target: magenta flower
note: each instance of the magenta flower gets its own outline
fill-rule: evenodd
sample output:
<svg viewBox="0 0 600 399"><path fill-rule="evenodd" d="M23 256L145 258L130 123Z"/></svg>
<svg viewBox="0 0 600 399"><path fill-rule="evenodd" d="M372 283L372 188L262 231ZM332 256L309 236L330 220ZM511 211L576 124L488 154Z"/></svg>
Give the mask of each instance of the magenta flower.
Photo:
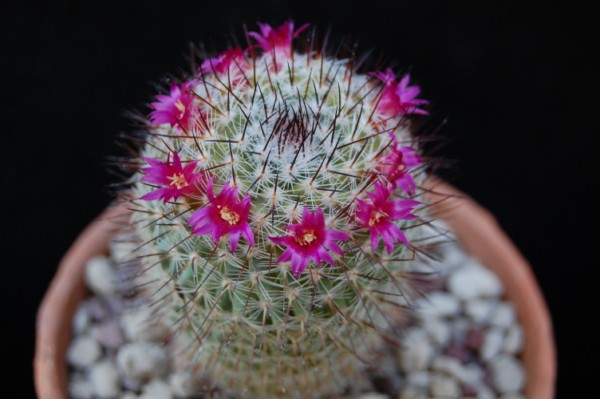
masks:
<svg viewBox="0 0 600 399"><path fill-rule="evenodd" d="M427 111L418 107L430 103L426 100L416 98L420 93L420 86L409 86L410 76L409 74L404 75L400 82L396 82L394 72L388 68L385 73L381 72L371 73L385 84L377 108L383 114L390 117L394 117L403 114L415 114L428 115Z"/></svg>
<svg viewBox="0 0 600 399"><path fill-rule="evenodd" d="M341 256L344 253L335 240L347 240L351 238L348 235L342 232L334 230L326 230L324 215L322 210L319 206L315 212L311 212L305 207L303 211L302 221L300 223L288 225L287 228L292 234L287 236L277 237L268 237L275 243L279 245L283 245L287 247L277 261L279 263L291 260L291 268L293 276L297 276L304 271L310 260L312 258L315 263L319 265L324 261L334 266L333 259L327 250L329 250Z"/></svg>
<svg viewBox="0 0 600 399"><path fill-rule="evenodd" d="M238 198L238 187L231 187L229 182L225 184L219 194L216 197L213 192L213 186L214 176L209 179L206 189L207 196L209 200L208 204L194 213L190 218L188 223L192 229L192 235L198 235L211 234L213 243L217 243L222 236L229 234L229 240L232 252L235 252L239 240L241 234L252 247L254 244L254 235L248 223L248 219L251 205L249 194L240 201Z"/></svg>
<svg viewBox="0 0 600 399"><path fill-rule="evenodd" d="M395 200L389 200L390 192L386 186L379 182L375 182L375 193L366 192L371 201L367 202L357 198L359 208L356 212L357 217L370 231L370 236L373 253L375 252L379 243L379 234L382 237L387 253L391 254L394 248L394 244L400 241L408 246L409 242L404 234L393 222L395 220L411 220L417 217L410 212L420 203L416 201L407 199Z"/></svg>
<svg viewBox="0 0 600 399"><path fill-rule="evenodd" d="M171 86L169 95L156 95L156 102L149 104L153 110L149 115L153 125L169 124L172 127L176 125L179 130L188 128L193 112L193 101L194 97L190 91L192 82L184 82L181 87L173 83Z"/></svg>
<svg viewBox="0 0 600 399"><path fill-rule="evenodd" d="M385 176L387 181L391 184L393 188L400 186L404 191L410 195L414 195L416 190L416 185L412 176L409 172L410 169L419 166L421 163L420 157L413 148L405 146L400 146L393 131L388 131L389 134L392 139L391 148L391 152L385 155L377 167L377 171Z"/></svg>
<svg viewBox="0 0 600 399"><path fill-rule="evenodd" d="M243 51L238 48L233 48L224 51L214 58L207 59L202 63L201 68L204 73L209 73L214 72L218 74L225 74L233 66L239 68L243 68L248 66L248 62Z"/></svg>
<svg viewBox="0 0 600 399"><path fill-rule="evenodd" d="M291 57L292 49L292 40L298 36L303 31L308 28L309 24L305 24L296 30L294 32L294 22L289 21L284 23L280 27L274 28L268 24L258 23L261 32L249 32L248 34L256 40L265 52L269 53L274 52L277 58L287 59Z"/></svg>
<svg viewBox="0 0 600 399"><path fill-rule="evenodd" d="M141 197L144 200L153 200L162 199L165 203L171 199L176 200L181 196L188 197L192 194L198 191L198 184L201 182L203 175L194 171L198 161L191 161L183 168L178 152L173 152L173 163L170 162L171 152L168 156L166 162L161 162L160 160L152 158L143 158L151 166L142 170L145 175L139 180L161 187Z"/></svg>

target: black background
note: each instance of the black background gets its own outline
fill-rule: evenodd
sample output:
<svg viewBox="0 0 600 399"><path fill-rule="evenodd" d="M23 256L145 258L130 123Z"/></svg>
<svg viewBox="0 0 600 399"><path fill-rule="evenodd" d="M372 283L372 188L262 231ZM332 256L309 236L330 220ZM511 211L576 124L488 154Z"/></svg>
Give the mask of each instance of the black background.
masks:
<svg viewBox="0 0 600 399"><path fill-rule="evenodd" d="M2 11L1 38L0 201L1 254L3 307L7 310L1 324L1 358L11 368L0 386L8 399L33 397L31 364L37 307L62 255L83 227L111 201L106 185L114 181L103 163L108 156L122 153L114 141L119 132L131 129L123 111L134 108L147 112L146 104L155 93L153 84L166 74L186 67L184 56L191 41L220 49L233 31L241 38L243 22L253 31L257 20L278 24L289 18L318 25L322 31L331 26L335 34L358 39L359 50L375 49L374 55L385 54L401 68L408 69L432 104L432 126L447 121L440 132L449 144L439 153L454 163L445 176L492 211L532 265L554 319L559 359L558 398L573 398L595 377L594 367L585 365L598 341L587 319L595 320L598 314L592 288L597 259L591 252L598 247L595 217L598 161L595 140L600 133L597 113L599 85L597 15L582 1L559 5L539 2L509 2L411 1L346 3L265 1L258 3L242 1L71 1L20 4L17 8Z"/></svg>

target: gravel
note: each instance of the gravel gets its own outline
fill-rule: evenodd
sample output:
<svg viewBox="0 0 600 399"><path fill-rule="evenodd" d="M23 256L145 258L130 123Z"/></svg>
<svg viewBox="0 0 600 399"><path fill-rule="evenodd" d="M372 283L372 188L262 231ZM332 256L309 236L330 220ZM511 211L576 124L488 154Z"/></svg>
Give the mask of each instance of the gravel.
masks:
<svg viewBox="0 0 600 399"><path fill-rule="evenodd" d="M513 306L502 298L503 286L496 276L456 247L451 247L443 256L451 266L441 280L429 287L428 295L416 301L416 312L413 321L406 327L401 346L386 352L381 363L386 365L384 374L372 375L374 391L351 397L355 399L426 399L437 398L524 399L523 390L527 379L520 358L524 337ZM67 352L67 360L71 368L69 392L72 399L162 399L201 398L192 392L198 383L191 374L171 372L165 344L168 333L166 327L158 322L147 306L136 304L133 299L126 298L116 282L123 279L114 263L114 258L125 259L129 249L122 246L113 246L113 258L97 257L90 260L85 273L86 281L93 294L81 304L73 319L73 339ZM393 382L384 389L375 381L382 376Z"/></svg>

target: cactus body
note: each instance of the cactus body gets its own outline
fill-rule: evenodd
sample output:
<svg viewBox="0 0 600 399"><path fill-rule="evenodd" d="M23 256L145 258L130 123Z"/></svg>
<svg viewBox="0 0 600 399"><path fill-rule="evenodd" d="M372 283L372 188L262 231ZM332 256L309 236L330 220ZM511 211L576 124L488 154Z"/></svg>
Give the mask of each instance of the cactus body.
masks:
<svg viewBox="0 0 600 399"><path fill-rule="evenodd" d="M141 245L137 251L148 295L163 318L169 321L178 344L179 367L192 366L220 391L251 397L326 397L362 385L365 370L384 337L399 334L394 329L412 289L406 277L407 267L419 257L412 243L421 236L423 206L417 201L424 173L416 142L410 132L412 114L426 114L416 86L408 86L408 76L396 83L393 73L357 74L350 59L337 59L314 50L294 52L291 41L302 32L290 22L276 28L260 24L261 32L249 34L261 48L232 49L204 61L197 74L171 86L169 93L157 96L147 122L147 132L139 161L143 166L133 178L133 223Z"/></svg>

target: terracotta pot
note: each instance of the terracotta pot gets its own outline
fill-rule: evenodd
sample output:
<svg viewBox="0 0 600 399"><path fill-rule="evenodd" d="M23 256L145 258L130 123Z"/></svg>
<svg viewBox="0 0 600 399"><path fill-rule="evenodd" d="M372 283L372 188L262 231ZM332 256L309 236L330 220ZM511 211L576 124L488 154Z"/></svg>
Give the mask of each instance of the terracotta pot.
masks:
<svg viewBox="0 0 600 399"><path fill-rule="evenodd" d="M465 249L498 275L504 284L507 298L514 304L520 322L524 330L525 343L523 359L527 375L526 396L530 399L553 399L554 393L556 366L554 342L550 318L542 296L528 264L516 248L502 231L492 216L472 200L448 185L436 182L431 184L432 191L431 196L436 214L453 228ZM71 339L71 321L78 304L84 297L86 291L83 275L85 262L94 255L106 253L109 239L116 229L115 220L123 217L126 213L125 209L116 207L106 211L85 229L61 261L57 273L46 294L40 307L37 320L36 350L34 364L36 390L40 399L52 399L67 398L67 373L65 353Z"/></svg>

